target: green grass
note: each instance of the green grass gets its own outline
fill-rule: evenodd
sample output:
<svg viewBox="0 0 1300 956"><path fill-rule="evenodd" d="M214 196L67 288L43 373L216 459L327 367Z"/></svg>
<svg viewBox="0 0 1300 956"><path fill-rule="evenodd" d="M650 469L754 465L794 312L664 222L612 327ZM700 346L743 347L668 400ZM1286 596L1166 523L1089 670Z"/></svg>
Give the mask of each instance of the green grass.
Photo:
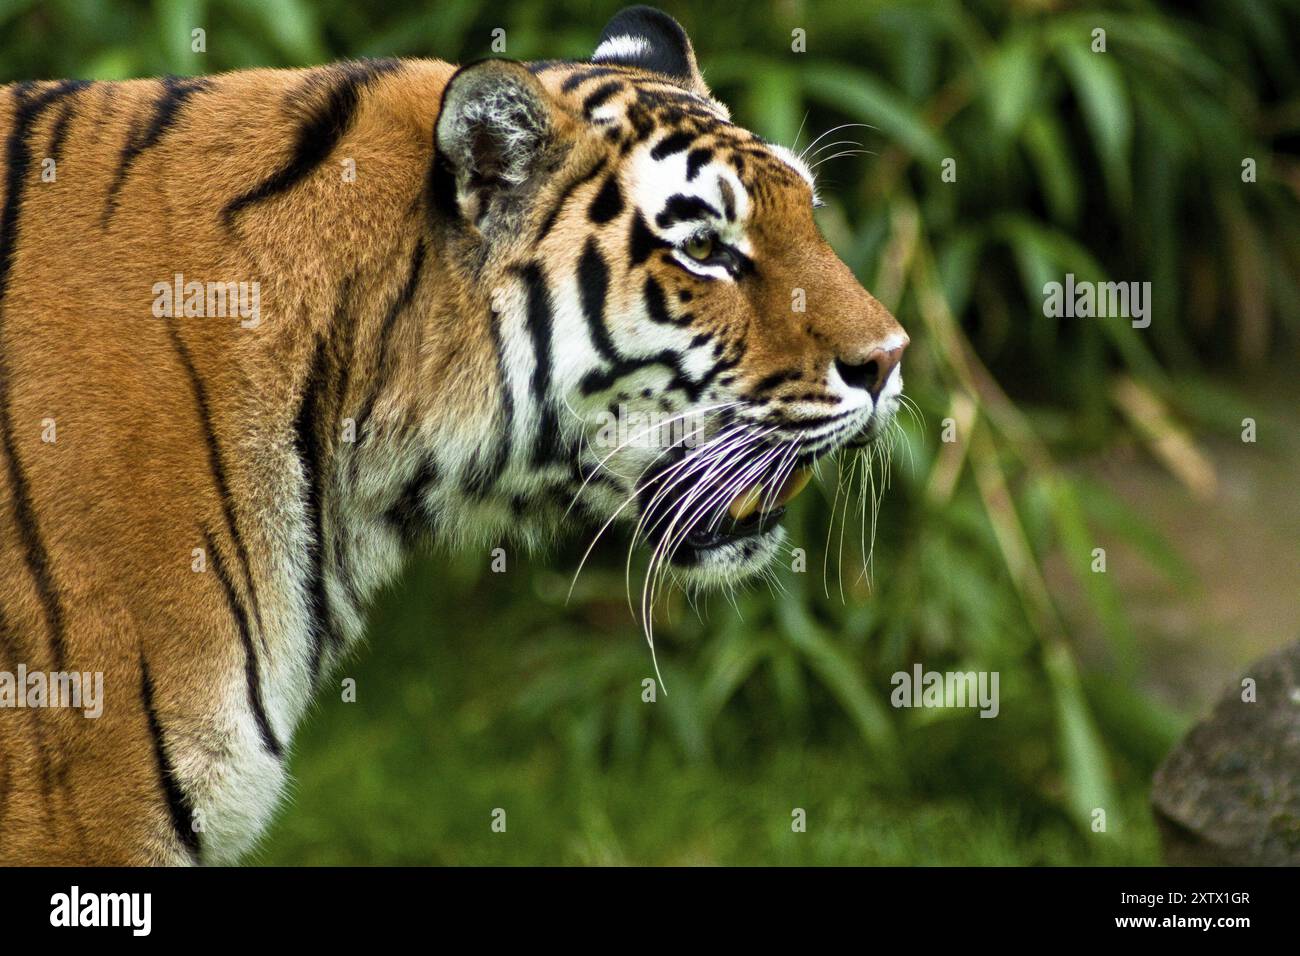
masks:
<svg viewBox="0 0 1300 956"><path fill-rule="evenodd" d="M1063 816L1036 818L1007 805L975 806L963 792L935 798L892 798L873 789L870 772L839 754L783 748L760 764L743 768L687 767L665 760L650 760L644 768L585 773L566 770L544 743L515 758L474 752L473 740L449 745L437 740L394 749L383 744L391 735L368 728L355 743L330 743L336 752L304 762L298 796L255 859L264 864L691 865L1153 865L1159 862L1152 828L1137 792L1132 797L1130 828L1102 836L1082 835ZM507 832L494 834L489 826L493 809L506 809ZM792 809L806 810L807 832L792 833Z"/></svg>
<svg viewBox="0 0 1300 956"><path fill-rule="evenodd" d="M913 784L901 789L842 726L787 728L781 743L757 750L743 732L738 746L711 758L685 753L673 710L688 707L685 695L670 693L651 705L640 702L640 676L649 670L648 652L631 626L589 631L569 637L590 658L627 662L623 691L647 723L634 748L621 748L604 712L582 693L533 717L527 693L537 677L527 646L539 636L526 618L500 623L478 611L505 582L466 581L444 560L422 561L375 612L372 643L339 675L357 680L357 701L345 704L338 693L323 694L295 745L291 767L296 779L293 795L254 861L265 864L924 864L949 865L1156 863L1155 840L1140 778L1129 779L1106 835L1081 832L1049 795L1027 800L1023 785L1004 769L1007 730L970 712L913 726L904 733ZM430 585L437 577L466 594L461 601ZM807 832L791 831L793 809L806 810ZM494 809L506 810L506 833L490 829ZM683 650L668 648L664 662L673 671ZM735 614L721 606L708 618L715 624Z"/></svg>

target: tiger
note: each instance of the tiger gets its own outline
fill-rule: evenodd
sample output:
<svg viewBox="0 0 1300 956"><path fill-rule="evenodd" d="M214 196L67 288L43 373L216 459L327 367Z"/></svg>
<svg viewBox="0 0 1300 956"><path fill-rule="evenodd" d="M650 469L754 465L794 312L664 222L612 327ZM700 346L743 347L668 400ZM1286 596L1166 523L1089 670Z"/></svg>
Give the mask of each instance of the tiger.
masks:
<svg viewBox="0 0 1300 956"><path fill-rule="evenodd" d="M707 86L683 26L660 10L637 6L613 16L589 59L524 62L494 57L458 66L434 59L386 59L153 80L17 82L0 90L4 182L0 226L0 863L12 865L182 865L238 863L256 848L284 797L292 736L314 696L364 635L366 602L418 547L470 548L501 540L542 547L573 530L616 526L685 586L711 588L752 578L782 554L784 508L824 456L879 440L900 408L905 330L830 248L813 215L821 200L804 158L738 125ZM100 710L52 705L77 676L88 698L102 677ZM655 423L610 433L611 417Z"/></svg>

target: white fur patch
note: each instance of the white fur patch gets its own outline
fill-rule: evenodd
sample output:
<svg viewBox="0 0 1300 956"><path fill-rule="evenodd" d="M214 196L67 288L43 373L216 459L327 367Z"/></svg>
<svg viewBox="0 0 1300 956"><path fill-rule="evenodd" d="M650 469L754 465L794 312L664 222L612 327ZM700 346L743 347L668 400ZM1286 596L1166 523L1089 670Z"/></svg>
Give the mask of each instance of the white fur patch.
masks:
<svg viewBox="0 0 1300 956"><path fill-rule="evenodd" d="M596 50L592 57L592 62L613 61L636 61L644 57L651 52L651 44L643 37L628 35L613 36L601 44Z"/></svg>
<svg viewBox="0 0 1300 956"><path fill-rule="evenodd" d="M906 335L902 333L893 333L885 338L878 347L883 351L890 352L897 350L905 345L910 341Z"/></svg>
<svg viewBox="0 0 1300 956"><path fill-rule="evenodd" d="M779 144L771 143L768 146L772 153L782 160L807 182L814 195L814 202L817 203L815 180L810 168L799 156L786 147Z"/></svg>
<svg viewBox="0 0 1300 956"><path fill-rule="evenodd" d="M700 229L700 222L679 222L661 230L653 221L674 194L699 198L720 211L724 206L719 181L725 179L732 189L736 216L731 223L720 217L708 224L723 241L747 254L752 253L752 245L744 233L744 225L752 209L749 195L733 169L726 163L714 162L702 167L693 180L687 181L687 150L658 160L651 156L656 140L643 145L633 158L631 166L633 199L646 216L647 222L658 235L675 245L684 242ZM687 261L686 265L695 271L719 278L729 278L724 270L706 268Z"/></svg>

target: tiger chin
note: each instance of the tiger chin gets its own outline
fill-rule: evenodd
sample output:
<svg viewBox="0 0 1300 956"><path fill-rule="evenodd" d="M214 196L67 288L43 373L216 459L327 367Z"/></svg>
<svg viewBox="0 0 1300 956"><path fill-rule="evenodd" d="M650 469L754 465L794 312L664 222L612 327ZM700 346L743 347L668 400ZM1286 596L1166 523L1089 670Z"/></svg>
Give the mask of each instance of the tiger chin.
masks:
<svg viewBox="0 0 1300 956"><path fill-rule="evenodd" d="M815 182L800 157L737 126L704 84L685 31L663 12L634 6L609 22L590 61L376 61L149 81L20 83L0 89L4 166L0 235L0 671L0 819L0 862L8 864L177 864L237 862L266 830L285 784L290 738L316 692L362 634L365 602L423 539L453 546L615 526L687 582L727 584L760 570L781 550L781 512L821 457L879 435L899 403L905 332L834 254L814 224ZM13 674L103 674L102 714L94 720L67 706L15 706Z"/></svg>

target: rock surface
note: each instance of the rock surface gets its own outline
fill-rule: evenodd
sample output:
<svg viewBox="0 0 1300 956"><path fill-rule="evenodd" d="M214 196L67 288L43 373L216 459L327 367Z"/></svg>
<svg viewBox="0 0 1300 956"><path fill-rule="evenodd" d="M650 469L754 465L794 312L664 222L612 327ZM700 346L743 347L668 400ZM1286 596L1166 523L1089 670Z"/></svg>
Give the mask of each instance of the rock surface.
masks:
<svg viewBox="0 0 1300 956"><path fill-rule="evenodd" d="M1175 747L1153 777L1152 801L1169 865L1300 865L1300 642L1255 662L1218 702L1210 716L1196 725ZM1254 701L1247 700L1246 678L1254 680Z"/></svg>

